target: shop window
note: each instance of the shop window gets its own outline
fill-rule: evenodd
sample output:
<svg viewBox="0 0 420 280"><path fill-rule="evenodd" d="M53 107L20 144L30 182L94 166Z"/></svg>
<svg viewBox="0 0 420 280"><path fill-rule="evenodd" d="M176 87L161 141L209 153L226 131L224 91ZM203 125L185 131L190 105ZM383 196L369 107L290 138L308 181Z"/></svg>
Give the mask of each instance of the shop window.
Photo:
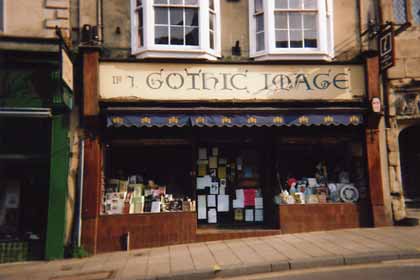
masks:
<svg viewBox="0 0 420 280"><path fill-rule="evenodd" d="M332 9L333 1L307 0L277 0L273 1L263 0L252 0L250 3L250 20L251 40L251 56L258 60L304 59L325 60L330 60L333 56L333 50Z"/></svg>
<svg viewBox="0 0 420 280"><path fill-rule="evenodd" d="M420 24L420 0L393 0L393 11L394 19L395 23L399 24L403 24L407 22L410 22L414 24Z"/></svg>
<svg viewBox="0 0 420 280"><path fill-rule="evenodd" d="M180 160L191 158L191 150L190 146L166 146L154 145L150 146L126 145L117 146L111 145L106 154L106 161L107 165L106 180L104 187L103 201L101 213L105 215L124 214L157 213L164 212L195 211L195 203L193 197L191 171L191 160Z"/></svg>
<svg viewBox="0 0 420 280"><path fill-rule="evenodd" d="M168 58L196 58L213 60L220 56L220 9L218 0L155 0L151 1L137 0L132 0L132 53L139 58L155 57Z"/></svg>

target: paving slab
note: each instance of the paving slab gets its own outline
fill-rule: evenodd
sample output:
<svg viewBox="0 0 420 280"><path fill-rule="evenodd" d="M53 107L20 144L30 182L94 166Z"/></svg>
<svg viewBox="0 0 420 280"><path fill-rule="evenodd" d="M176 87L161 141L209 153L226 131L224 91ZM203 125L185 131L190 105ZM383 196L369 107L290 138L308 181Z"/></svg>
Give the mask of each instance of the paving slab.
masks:
<svg viewBox="0 0 420 280"><path fill-rule="evenodd" d="M221 266L230 266L238 264L242 264L240 260L225 243L220 241L215 241L217 242L208 242L206 243L217 264Z"/></svg>
<svg viewBox="0 0 420 280"><path fill-rule="evenodd" d="M197 244L192 244L188 245L189 250L194 264L195 270L200 271L213 270L213 267L217 264L216 261L207 245L204 243L195 243Z"/></svg>

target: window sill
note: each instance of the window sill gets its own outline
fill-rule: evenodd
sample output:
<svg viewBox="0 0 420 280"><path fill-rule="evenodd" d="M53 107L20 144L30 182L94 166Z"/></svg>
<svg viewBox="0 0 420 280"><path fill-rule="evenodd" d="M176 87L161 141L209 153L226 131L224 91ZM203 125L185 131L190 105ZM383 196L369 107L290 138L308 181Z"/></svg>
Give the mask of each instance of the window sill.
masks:
<svg viewBox="0 0 420 280"><path fill-rule="evenodd" d="M139 59L158 58L181 59L190 59L205 60L214 61L216 60L221 56L214 53L213 51L197 49L181 50L163 50L147 49L143 49L132 53Z"/></svg>
<svg viewBox="0 0 420 280"><path fill-rule="evenodd" d="M296 53L291 52L289 53L269 53L257 54L253 56L251 57L253 57L255 61L269 61L290 60L318 60L327 61L329 62L333 60L333 58L330 54L321 52L308 52L302 53L304 52Z"/></svg>

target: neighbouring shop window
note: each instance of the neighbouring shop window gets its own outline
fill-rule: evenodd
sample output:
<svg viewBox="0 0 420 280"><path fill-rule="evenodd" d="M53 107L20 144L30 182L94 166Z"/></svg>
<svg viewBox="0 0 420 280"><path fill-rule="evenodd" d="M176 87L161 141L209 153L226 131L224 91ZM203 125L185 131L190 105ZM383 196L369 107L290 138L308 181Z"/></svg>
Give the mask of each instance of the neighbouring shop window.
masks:
<svg viewBox="0 0 420 280"><path fill-rule="evenodd" d="M276 181L282 190L276 202L282 204L305 204L328 203L355 203L367 197L367 179L365 172L363 146L362 142L349 139L325 137L317 140L308 139L309 135L307 138L293 137L288 137L279 139L277 144L276 161Z"/></svg>
<svg viewBox="0 0 420 280"><path fill-rule="evenodd" d="M195 211L195 200L193 199L193 193L191 171L191 146L136 146L131 145L129 146L111 146L106 153L106 162L107 168L106 181L103 192L103 200L101 213L106 215L119 214L128 214L151 213L186 211Z"/></svg>

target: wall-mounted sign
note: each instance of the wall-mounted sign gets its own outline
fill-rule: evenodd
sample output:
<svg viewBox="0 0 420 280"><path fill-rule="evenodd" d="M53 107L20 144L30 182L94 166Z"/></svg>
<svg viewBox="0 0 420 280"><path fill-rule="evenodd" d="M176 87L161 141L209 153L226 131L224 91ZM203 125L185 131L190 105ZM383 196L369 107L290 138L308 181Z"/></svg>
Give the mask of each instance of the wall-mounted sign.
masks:
<svg viewBox="0 0 420 280"><path fill-rule="evenodd" d="M61 59L62 73L62 80L64 81L71 91L73 91L73 64L71 60L66 51L65 51L63 47L61 50L61 55L62 61Z"/></svg>
<svg viewBox="0 0 420 280"><path fill-rule="evenodd" d="M381 71L384 71L394 66L395 59L394 52L394 37L393 28L391 24L390 24L380 33L379 38L380 63L380 67Z"/></svg>
<svg viewBox="0 0 420 280"><path fill-rule="evenodd" d="M371 111L374 113L381 113L382 108L381 103L381 101L379 97L375 97L371 99Z"/></svg>
<svg viewBox="0 0 420 280"><path fill-rule="evenodd" d="M209 100L219 101L238 100L242 101L265 100L340 100L346 101L360 99L365 95L364 72L363 66L359 65L258 65L232 64L198 64L120 63L102 62L99 69L100 79L100 98L105 101L134 101L149 100L186 101Z"/></svg>

